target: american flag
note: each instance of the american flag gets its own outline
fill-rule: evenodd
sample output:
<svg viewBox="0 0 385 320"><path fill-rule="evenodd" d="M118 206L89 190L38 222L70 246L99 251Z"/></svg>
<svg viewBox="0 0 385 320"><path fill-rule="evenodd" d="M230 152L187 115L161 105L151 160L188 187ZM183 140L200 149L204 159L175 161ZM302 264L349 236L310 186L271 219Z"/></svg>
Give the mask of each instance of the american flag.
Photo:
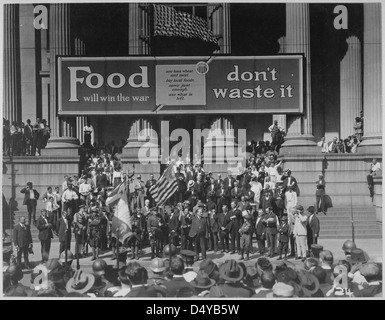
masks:
<svg viewBox="0 0 385 320"><path fill-rule="evenodd" d="M189 38L195 38L218 45L218 40L213 33L208 27L207 22L203 19L184 12L180 12L171 7L162 5L154 4L154 36L178 37Z"/></svg>
<svg viewBox="0 0 385 320"><path fill-rule="evenodd" d="M173 168L175 163L171 162L163 174L157 182L151 187L149 191L152 197L156 202L158 206L162 205L165 201L171 197L177 189L177 180Z"/></svg>

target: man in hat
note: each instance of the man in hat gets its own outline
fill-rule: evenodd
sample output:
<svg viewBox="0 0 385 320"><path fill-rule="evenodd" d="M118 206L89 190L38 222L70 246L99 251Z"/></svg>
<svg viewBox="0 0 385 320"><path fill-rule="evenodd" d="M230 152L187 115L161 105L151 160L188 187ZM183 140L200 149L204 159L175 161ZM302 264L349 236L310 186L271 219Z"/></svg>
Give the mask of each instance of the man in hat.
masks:
<svg viewBox="0 0 385 320"><path fill-rule="evenodd" d="M51 246L51 240L53 237L52 224L50 219L49 221L47 210L43 209L42 211L41 209L41 216L38 218L37 223L37 228L39 231L39 236L38 236L41 243L41 252L43 263L47 261L48 259Z"/></svg>
<svg viewBox="0 0 385 320"><path fill-rule="evenodd" d="M178 296L179 292L183 291L187 291L189 292L188 296L192 296L194 293L194 288L184 279L183 274L185 265L182 258L176 256L171 259L170 270L173 275L172 279L163 284L167 290L167 297L174 297Z"/></svg>
<svg viewBox="0 0 385 320"><path fill-rule="evenodd" d="M279 256L278 260L282 260L282 253L284 253L284 258L285 262L287 259L287 255L289 238L289 226L287 222L288 220L287 216L282 216L281 223L280 227L278 231L279 235L279 241L278 250Z"/></svg>
<svg viewBox="0 0 385 320"><path fill-rule="evenodd" d="M83 253L84 254L85 254L84 247L84 245L87 241L87 228L88 220L86 215L85 206L86 205L80 205L79 207L79 211L74 215L73 226L73 231L75 238L76 243L75 256L81 258Z"/></svg>
<svg viewBox="0 0 385 320"><path fill-rule="evenodd" d="M246 254L246 258L245 261L249 261L250 245L251 247L250 238L250 234L252 230L251 220L251 216L249 211L245 210L242 214L242 216L244 220L244 222L238 231L240 235L240 250L241 256L240 260L244 260L244 253Z"/></svg>
<svg viewBox="0 0 385 320"><path fill-rule="evenodd" d="M302 259L302 261L305 261L307 254L308 249L307 246L307 229L306 227L308 219L308 216L304 213L304 209L302 205L298 205L296 213L294 215L295 219L295 223L293 231L293 234L296 240L297 254L297 259Z"/></svg>
<svg viewBox="0 0 385 320"><path fill-rule="evenodd" d="M98 259L93 262L92 267L92 274L94 275L95 279L94 285L92 287L88 292L88 293L92 293L97 297L102 297L106 294L105 293L109 288L113 287L113 284L108 280L107 280L105 276L108 271L109 267L105 261L101 259Z"/></svg>
<svg viewBox="0 0 385 320"><path fill-rule="evenodd" d="M66 250L60 254L59 261L59 263L63 266L64 272L64 280L67 281L72 277L75 271L72 267L73 259L74 257L72 252L68 250ZM67 261L66 258L66 254L67 256Z"/></svg>
<svg viewBox="0 0 385 320"><path fill-rule="evenodd" d="M320 173L319 178L316 182L316 204L317 212L323 212L326 216L325 199L324 201L325 193L325 187L326 183L322 174L321 175Z"/></svg>
<svg viewBox="0 0 385 320"><path fill-rule="evenodd" d="M230 297L234 297L247 298L252 296L254 292L249 288L242 283L242 279L244 278L244 272L242 268L236 261L232 259L233 260L228 260L222 264L219 268L220 278L223 282L223 284L219 285L225 296Z"/></svg>
<svg viewBox="0 0 385 320"><path fill-rule="evenodd" d="M199 252L203 253L201 258L206 259L206 242L209 237L209 225L206 217L203 216L203 208L198 208L196 215L192 217L192 221L191 228L189 233L189 237L193 239L195 245L196 261L200 260L199 259Z"/></svg>
<svg viewBox="0 0 385 320"><path fill-rule="evenodd" d="M64 211L63 209L61 218L57 221L56 230L57 235L58 233L59 243L60 241L59 254L60 254L65 250L70 250L71 242L71 224L68 213Z"/></svg>
<svg viewBox="0 0 385 320"><path fill-rule="evenodd" d="M194 258L196 254L194 251L188 250L181 250L180 254L185 264L185 268L183 272L183 276L184 278L187 282L191 282L197 275L193 268L194 260Z"/></svg>
<svg viewBox="0 0 385 320"><path fill-rule="evenodd" d="M63 207L63 211L65 211L69 214L69 218L72 219L74 213L76 208L76 203L78 199L79 198L77 193L74 189L72 183L68 183L67 189L63 192L61 200L62 202Z"/></svg>
<svg viewBox="0 0 385 320"><path fill-rule="evenodd" d="M216 281L217 282L219 282L220 278L219 269L217 265L209 258L207 258L200 263L199 270L207 274L209 278L210 278Z"/></svg>
<svg viewBox="0 0 385 320"><path fill-rule="evenodd" d="M209 278L207 274L201 271L200 270L194 280L193 279L190 283L195 289L195 294L199 297L204 297L209 295L210 293L210 288L212 288L216 283L216 281L210 278Z"/></svg>
<svg viewBox="0 0 385 320"><path fill-rule="evenodd" d="M149 279L148 281L148 285L153 286L159 286L163 285L167 281L164 275L166 268L164 260L160 258L153 258L151 262L150 267L149 267L153 274Z"/></svg>
<svg viewBox="0 0 385 320"><path fill-rule="evenodd" d="M87 273L80 269L75 271L75 273L71 279L69 279L66 285L66 289L68 293L74 292L82 294L84 294L88 293L91 288L93 287L95 280L95 279L94 275Z"/></svg>
<svg viewBox="0 0 385 320"><path fill-rule="evenodd" d="M351 256L351 252L352 250L357 248L355 243L351 240L346 240L343 244L342 249L344 252L346 258L350 257Z"/></svg>
<svg viewBox="0 0 385 320"><path fill-rule="evenodd" d="M307 228L307 244L309 249L311 248L312 244L317 244L317 240L319 235L320 229L320 222L316 214L315 215L315 210L314 206L309 206L307 210L309 213Z"/></svg>
<svg viewBox="0 0 385 320"><path fill-rule="evenodd" d="M266 231L267 245L269 248L269 257L271 258L275 255L277 240L277 221L278 221L277 217L273 211L273 209L271 206L266 208L266 216L264 219L264 223L266 227Z"/></svg>

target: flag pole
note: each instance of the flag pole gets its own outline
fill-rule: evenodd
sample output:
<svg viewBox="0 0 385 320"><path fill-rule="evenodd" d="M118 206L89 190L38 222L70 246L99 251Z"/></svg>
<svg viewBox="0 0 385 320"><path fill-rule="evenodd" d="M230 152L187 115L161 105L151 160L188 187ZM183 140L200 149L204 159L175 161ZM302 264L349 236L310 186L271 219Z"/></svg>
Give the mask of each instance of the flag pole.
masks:
<svg viewBox="0 0 385 320"><path fill-rule="evenodd" d="M351 201L350 205L351 203L351 217L352 233L352 241L355 242L355 235L354 220L353 213L352 198L352 191L350 190Z"/></svg>

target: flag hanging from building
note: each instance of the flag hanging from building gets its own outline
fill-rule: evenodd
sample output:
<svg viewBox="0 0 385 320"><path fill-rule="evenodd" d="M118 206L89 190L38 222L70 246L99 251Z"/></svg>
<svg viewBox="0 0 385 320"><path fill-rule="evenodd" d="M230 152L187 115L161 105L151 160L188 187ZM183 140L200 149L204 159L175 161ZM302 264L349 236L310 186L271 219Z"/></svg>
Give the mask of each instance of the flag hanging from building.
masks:
<svg viewBox="0 0 385 320"><path fill-rule="evenodd" d="M171 162L163 174L157 182L151 187L149 191L152 197L156 202L158 206L162 205L165 201L171 197L177 189L177 181L174 170L174 164L175 163Z"/></svg>
<svg viewBox="0 0 385 320"><path fill-rule="evenodd" d="M154 4L154 36L176 37L189 38L196 38L209 43L215 44L218 49L218 40L213 33L208 27L207 22L201 18L184 12L180 12L171 7L162 5Z"/></svg>
<svg viewBox="0 0 385 320"><path fill-rule="evenodd" d="M111 234L116 238L122 243L132 234L132 219L130 214L125 180L115 188L109 195L106 201L107 205L115 206L114 215L112 219L112 224L111 228L112 230Z"/></svg>

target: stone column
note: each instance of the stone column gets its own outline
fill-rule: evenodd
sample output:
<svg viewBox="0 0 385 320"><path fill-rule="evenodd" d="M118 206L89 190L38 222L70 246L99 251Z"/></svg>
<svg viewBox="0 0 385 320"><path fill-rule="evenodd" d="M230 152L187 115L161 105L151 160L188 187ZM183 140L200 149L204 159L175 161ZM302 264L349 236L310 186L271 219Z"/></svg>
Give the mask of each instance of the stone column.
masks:
<svg viewBox="0 0 385 320"><path fill-rule="evenodd" d="M312 115L311 92L311 73L310 50L310 25L309 4L305 3L286 3L286 28L285 49L286 53L304 53L306 74L305 79L306 83L305 86L306 96L304 100L304 115L300 116L296 115L291 115L287 117L287 135L285 138L285 142L282 147L282 153L308 153L316 150L315 147L316 146L312 132Z"/></svg>
<svg viewBox="0 0 385 320"><path fill-rule="evenodd" d="M149 15L147 7L145 4L133 3L128 4L129 15L129 28L128 51L129 55L137 55L141 54L148 55L149 53L149 42L148 42L150 34Z"/></svg>
<svg viewBox="0 0 385 320"><path fill-rule="evenodd" d="M134 169L136 173L142 173L142 179L148 179L150 173L160 173L158 137L153 129L153 125L151 119L139 118L133 118L129 130L129 135L126 146L123 149L123 153L121 159L124 166L124 171L129 170L131 173ZM148 160L149 164L143 164L142 156ZM144 154L143 150L147 150Z"/></svg>
<svg viewBox="0 0 385 320"><path fill-rule="evenodd" d="M382 66L381 57L381 3L364 3L364 43L363 47L364 53L363 61L364 65L364 87L363 98L364 120L364 133L363 140L357 151L358 153L371 154L377 154L381 155L382 151L382 124L381 73Z"/></svg>
<svg viewBox="0 0 385 320"><path fill-rule="evenodd" d="M3 117L11 122L13 121L22 121L21 91L20 72L20 64L19 21L19 4L4 4L4 60L3 64L4 70L4 80L3 87L4 91L3 104Z"/></svg>
<svg viewBox="0 0 385 320"><path fill-rule="evenodd" d="M362 109L362 88L361 59L361 47L359 39L355 36L351 36L347 39L348 47L347 53L340 63L340 137L345 138L354 133L353 125L355 117L359 117Z"/></svg>
<svg viewBox="0 0 385 320"><path fill-rule="evenodd" d="M279 125L283 127L285 130L285 131L287 130L286 125L286 114L274 114L273 117L272 122L274 122L274 120L277 120ZM279 54L282 54L286 52L285 41L285 37L283 36L278 39L279 46L280 44Z"/></svg>
<svg viewBox="0 0 385 320"><path fill-rule="evenodd" d="M50 104L51 108L49 124L51 128L51 136L46 148L42 151L42 155L47 155L53 152L61 155L64 151L71 155L74 155L78 153L79 141L74 137L76 133L76 123L75 118L67 118L59 119L57 113L57 89L55 84L56 82L56 68L57 56L62 55L72 55L70 19L70 4L66 4L50 4L49 9L49 30L50 56Z"/></svg>
<svg viewBox="0 0 385 320"><path fill-rule="evenodd" d="M215 36L221 36L218 42L220 49L217 53L224 53L229 54L231 53L230 22L230 3L222 3L220 4L214 4L208 6L208 12L210 17L211 14L211 26L209 25Z"/></svg>
<svg viewBox="0 0 385 320"><path fill-rule="evenodd" d="M84 138L83 129L86 124L87 120L87 116L80 116L76 117L76 136L82 145L84 142ZM85 56L86 53L84 41L76 36L74 43L75 55L78 56Z"/></svg>

